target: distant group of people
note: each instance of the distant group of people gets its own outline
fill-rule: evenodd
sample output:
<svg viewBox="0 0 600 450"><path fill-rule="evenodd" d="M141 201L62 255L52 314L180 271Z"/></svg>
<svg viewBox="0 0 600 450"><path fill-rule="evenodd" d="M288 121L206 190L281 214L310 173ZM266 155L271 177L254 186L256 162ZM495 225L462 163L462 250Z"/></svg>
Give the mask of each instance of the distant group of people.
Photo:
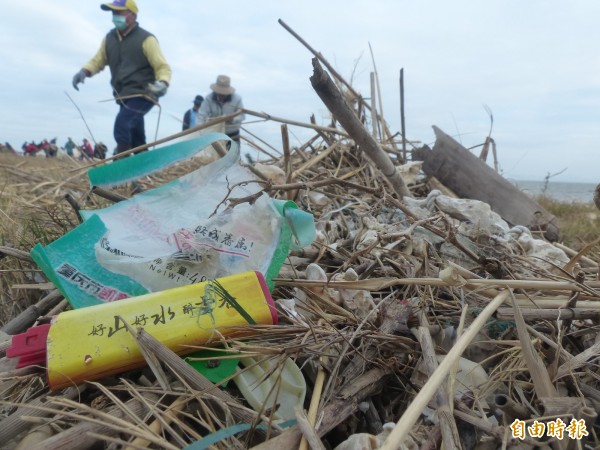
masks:
<svg viewBox="0 0 600 450"><path fill-rule="evenodd" d="M74 76L72 80L73 87L77 90L79 85L108 66L110 70L113 95L120 108L114 122L113 134L116 144L115 155L146 144L144 117L167 91L170 85L172 71L162 52L157 39L152 33L140 27L137 21L138 7L134 0L114 0L100 5L101 9L112 13L113 28L105 35L95 56L85 64ZM230 114L243 107L241 98L231 85L230 76L219 75L215 83L210 85L211 93L205 97L198 95L193 100L194 106L184 114L183 129L190 128L216 117ZM225 133L233 140L239 142L240 136L240 129L244 116L240 114L226 123Z"/></svg>
<svg viewBox="0 0 600 450"><path fill-rule="evenodd" d="M65 155L83 160L84 159L106 159L107 147L103 142L96 142L93 146L88 139L84 138L81 144L77 145L70 136L62 148L57 145L57 137L50 140L44 139L38 143L34 141L24 142L21 147L22 153L16 151L9 142L0 143L0 152L13 154L17 155L21 154L25 156L37 156L42 155L46 157L59 157Z"/></svg>
<svg viewBox="0 0 600 450"><path fill-rule="evenodd" d="M70 136L64 146L65 153L72 157L77 157L81 160L86 158L105 159L107 151L107 146L101 142L96 142L92 148L92 146L88 139L84 138L81 145L77 146Z"/></svg>
<svg viewBox="0 0 600 450"><path fill-rule="evenodd" d="M24 142L21 147L24 155L29 156L37 156L38 152L44 152L46 157L53 157L57 156L58 150L57 142L57 138L54 138L49 141L47 139L43 139L38 145L34 141L28 142Z"/></svg>

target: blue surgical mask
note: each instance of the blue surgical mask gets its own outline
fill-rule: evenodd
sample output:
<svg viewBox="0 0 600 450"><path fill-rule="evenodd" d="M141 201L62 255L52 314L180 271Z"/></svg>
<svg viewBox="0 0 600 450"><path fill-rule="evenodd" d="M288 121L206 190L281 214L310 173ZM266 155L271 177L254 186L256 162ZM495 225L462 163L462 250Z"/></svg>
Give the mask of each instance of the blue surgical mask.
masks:
<svg viewBox="0 0 600 450"><path fill-rule="evenodd" d="M125 16L117 15L113 15L112 20L113 24L114 24L116 29L121 31L126 29L127 27L127 21Z"/></svg>

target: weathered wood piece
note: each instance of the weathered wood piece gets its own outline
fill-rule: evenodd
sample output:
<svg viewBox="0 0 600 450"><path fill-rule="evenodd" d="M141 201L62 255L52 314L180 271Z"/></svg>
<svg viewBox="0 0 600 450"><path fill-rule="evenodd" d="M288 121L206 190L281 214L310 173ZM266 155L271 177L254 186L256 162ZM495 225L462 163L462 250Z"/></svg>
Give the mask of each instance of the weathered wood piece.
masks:
<svg viewBox="0 0 600 450"><path fill-rule="evenodd" d="M413 197L400 174L389 157L378 145L374 139L365 128L354 111L347 103L342 94L337 88L327 73L323 69L315 57L312 61L314 71L310 79L312 86L326 106L346 131L354 140L361 150L368 156L387 179L396 193L401 197Z"/></svg>
<svg viewBox="0 0 600 450"><path fill-rule="evenodd" d="M557 241L559 233L559 227L557 219L532 199L509 182L460 144L437 127L433 126L436 137L436 141L433 149L423 148L413 151L413 159L424 161L422 168L427 175L434 176L446 186L456 193L459 197L478 200L485 202L506 221L513 225L522 225L534 230L542 230L546 238L551 241Z"/></svg>

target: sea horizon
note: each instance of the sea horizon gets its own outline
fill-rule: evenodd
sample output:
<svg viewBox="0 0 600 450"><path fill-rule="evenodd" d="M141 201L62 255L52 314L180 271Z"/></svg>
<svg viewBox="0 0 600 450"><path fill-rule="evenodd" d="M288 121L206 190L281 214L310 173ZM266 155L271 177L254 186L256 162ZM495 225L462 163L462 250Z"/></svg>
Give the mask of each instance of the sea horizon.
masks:
<svg viewBox="0 0 600 450"><path fill-rule="evenodd" d="M557 201L566 202L593 203L593 196L597 183L591 183L569 182L548 180L548 182L544 181L523 180L507 179L510 182L523 192L531 196L535 196L544 195Z"/></svg>

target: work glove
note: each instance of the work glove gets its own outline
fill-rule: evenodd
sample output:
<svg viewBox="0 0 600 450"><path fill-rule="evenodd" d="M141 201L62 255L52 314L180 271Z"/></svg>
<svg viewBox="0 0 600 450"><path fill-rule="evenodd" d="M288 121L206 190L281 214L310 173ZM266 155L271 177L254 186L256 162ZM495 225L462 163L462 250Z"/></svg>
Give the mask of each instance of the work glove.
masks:
<svg viewBox="0 0 600 450"><path fill-rule="evenodd" d="M83 69L82 69L74 75L72 82L73 87L77 90L79 90L80 89L76 86L81 83L84 83L85 78L87 77L87 72Z"/></svg>
<svg viewBox="0 0 600 450"><path fill-rule="evenodd" d="M161 80L158 80L152 83L149 83L147 87L150 93L157 98L165 95L167 91L168 87L168 86L166 82Z"/></svg>

